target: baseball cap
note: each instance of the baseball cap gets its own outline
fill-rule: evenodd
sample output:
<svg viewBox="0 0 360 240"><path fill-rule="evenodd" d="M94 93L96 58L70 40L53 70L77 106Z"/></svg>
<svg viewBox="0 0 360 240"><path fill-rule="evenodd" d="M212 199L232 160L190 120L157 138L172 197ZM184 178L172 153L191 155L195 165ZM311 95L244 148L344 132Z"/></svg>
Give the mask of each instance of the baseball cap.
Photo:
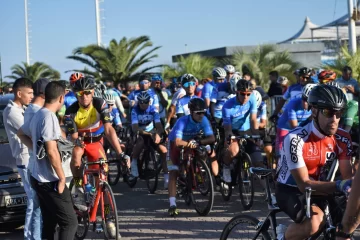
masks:
<svg viewBox="0 0 360 240"><path fill-rule="evenodd" d="M46 78L42 78L40 79L39 79L33 83L32 88L33 86L34 95L37 96L42 95L40 94L45 94L45 88L50 81Z"/></svg>

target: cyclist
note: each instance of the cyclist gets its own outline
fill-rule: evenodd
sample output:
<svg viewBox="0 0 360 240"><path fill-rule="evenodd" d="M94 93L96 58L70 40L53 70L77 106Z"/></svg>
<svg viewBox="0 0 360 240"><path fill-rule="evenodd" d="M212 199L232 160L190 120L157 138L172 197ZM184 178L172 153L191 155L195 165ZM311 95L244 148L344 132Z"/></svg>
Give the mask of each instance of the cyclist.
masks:
<svg viewBox="0 0 360 240"><path fill-rule="evenodd" d="M206 104L206 108L209 108L210 106L210 100L213 89L217 84L223 82L226 76L226 72L223 68L219 67L217 67L213 69L212 73L213 79L211 82L207 82L202 90L202 93L201 98L204 99L204 100Z"/></svg>
<svg viewBox="0 0 360 240"><path fill-rule="evenodd" d="M224 66L224 69L226 72L225 82L229 82L232 77L236 71L234 66L232 65L228 65Z"/></svg>
<svg viewBox="0 0 360 240"><path fill-rule="evenodd" d="M253 90L250 86L250 82L242 79L236 83L236 97L229 99L224 105L222 109L223 123L226 138L233 135L258 134L257 111L257 107L255 95L251 93ZM237 141L231 141L230 146L226 140L223 147L226 149L224 157L223 180L228 183L232 182L230 167L232 160L239 152L239 146ZM250 155L252 161L255 166L263 166L258 161L263 161L259 147L253 141L248 141L245 147L246 152Z"/></svg>
<svg viewBox="0 0 360 240"><path fill-rule="evenodd" d="M330 70L325 70L321 71L318 75L318 79L321 84L325 84L333 81L336 79L336 73Z"/></svg>
<svg viewBox="0 0 360 240"><path fill-rule="evenodd" d="M169 153L167 161L168 165L168 169L170 173L169 188L169 197L170 207L168 211L169 215L172 216L178 215L179 212L176 205L176 187L177 171L179 171L179 161L180 151L179 147L184 147L187 149L196 149L200 144L203 145L213 144L215 141L215 137L212 130L211 125L208 119L204 116L206 112L206 108L204 100L200 98L192 98L189 103L190 115L179 118L169 135L168 150ZM195 140L196 136L200 134L202 131L206 138L199 140ZM214 151L212 151L211 156L215 155Z"/></svg>
<svg viewBox="0 0 360 240"><path fill-rule="evenodd" d="M140 93L144 91L148 92L151 98L150 99L150 105L152 105L159 110L159 100L157 95L153 89L151 87L150 89L151 81L151 76L148 74L142 74L139 78L139 86L140 88L141 89L132 91L129 95L128 98L130 101L129 103L131 108L133 108L137 103L137 97Z"/></svg>
<svg viewBox="0 0 360 240"><path fill-rule="evenodd" d="M107 104L108 106L110 116L110 120L112 123L115 129L115 130L119 130L122 126L122 123L120 117L120 113L118 109L119 108L114 107L115 103L115 97L112 91L108 91L108 89L103 96L103 98Z"/></svg>
<svg viewBox="0 0 360 240"><path fill-rule="evenodd" d="M308 102L312 110L312 121L302 127L297 128L293 130L285 137L281 154L281 160L278 173L276 192L276 197L279 208L287 214L295 223L288 226L288 227L283 237L278 235L278 239L305 239L313 235L318 232L320 227L325 222L322 206L322 202L313 198L312 201L311 211L312 215L310 219L305 219L304 196L305 188L310 187L314 190L313 194L317 194L321 195L334 193L336 190L346 192L351 184L352 171L350 161L352 148L349 134L337 127L343 110L346 106L347 101L345 95L339 88L328 85L318 85L311 90L308 98ZM349 180L339 180L335 182L326 182L322 167L328 162L336 160L339 159L339 168L343 179L351 179Z"/></svg>
<svg viewBox="0 0 360 240"><path fill-rule="evenodd" d="M75 185L75 195L73 198L75 206L82 210L86 210L84 195L82 184L81 159L84 153L85 153L89 162L96 161L101 158L107 158L103 146L103 136L104 134L119 156L130 161L130 158L123 153L115 131L112 126L109 114L109 110L105 101L99 98L93 98L95 83L93 78L89 77L82 77L73 83L72 88L77 97L77 101L67 108L65 113L65 117L66 124L73 124L72 128L75 129L71 133L72 140L76 143L72 155L71 168ZM89 166L89 168L95 168L99 166Z"/></svg>
<svg viewBox="0 0 360 240"><path fill-rule="evenodd" d="M288 88L288 84L289 82L287 78L288 77L283 76L279 76L277 80L277 83L281 85L282 93L282 94L286 94L284 93L286 92Z"/></svg>
<svg viewBox="0 0 360 240"><path fill-rule="evenodd" d="M76 101L76 97L75 96L71 91L71 87L69 81L63 80L59 80L59 82L63 84L65 87L65 95L64 104L61 109L57 112L57 115L59 119L60 124L64 123L63 122L63 118L65 113L66 107L66 106L70 106L72 103Z"/></svg>
<svg viewBox="0 0 360 240"><path fill-rule="evenodd" d="M77 101L77 99L73 91L69 91L65 96L64 104L66 108L70 107L73 103ZM82 73L76 72L72 74L71 75L69 79L70 87L71 88L76 81L84 77L84 75Z"/></svg>
<svg viewBox="0 0 360 240"><path fill-rule="evenodd" d="M222 108L225 103L229 98L228 98L231 93L231 87L230 78L229 81L223 82L218 84L213 88L210 100L211 101L210 106L210 112L213 119L219 124L222 118ZM234 76L234 74L231 75Z"/></svg>
<svg viewBox="0 0 360 240"><path fill-rule="evenodd" d="M168 95L167 91L163 90L162 88L163 80L161 76L159 75L153 75L151 78L151 86L154 91L156 94L159 100L159 113L162 124L165 126L166 115L166 111L168 104L168 99L169 95Z"/></svg>
<svg viewBox="0 0 360 240"><path fill-rule="evenodd" d="M186 95L181 98L177 101L176 108L176 114L178 118L179 118L184 115L189 115L190 113L189 107L188 104L190 100L194 98L199 98L195 95L196 83L196 78L191 74L184 74L181 79L182 87L185 89Z"/></svg>
<svg viewBox="0 0 360 240"><path fill-rule="evenodd" d="M173 126L175 123L177 119L176 112L176 106L179 99L186 95L186 92L184 88L182 88L181 82L182 76L178 76L176 80L178 88L178 89L172 98L171 104L168 110L167 123L166 121L165 129L169 129L168 128Z"/></svg>
<svg viewBox="0 0 360 240"><path fill-rule="evenodd" d="M122 115L120 115L124 121L126 119L127 115L125 112L125 110L121 100L122 98L126 100L128 100L128 97L125 95L115 87L114 86L114 82L111 80L106 80L105 83L106 88L106 92L109 94L112 94L114 97L115 105L113 105L113 108L117 108L119 112ZM105 94L105 91L104 92Z"/></svg>
<svg viewBox="0 0 360 240"><path fill-rule="evenodd" d="M311 91L317 84L312 84L308 83L303 89L302 94L302 98L295 98L289 101L289 102L285 107L283 113L279 119L277 123L277 127L276 140L275 148L276 156L279 157L280 155L280 151L282 148L284 138L288 133L292 129L296 128L303 122L307 120L311 115L311 111L308 105L307 99Z"/></svg>
<svg viewBox="0 0 360 240"><path fill-rule="evenodd" d="M161 138L164 134L164 130L160 120L160 117L158 111L154 106L150 105L151 97L149 93L145 91L142 92L137 95L138 104L132 109L131 115L131 119L132 129L133 133L140 133L133 148L133 152L131 166L131 180L139 176L137 162L142 149L144 148L144 143L147 143L148 138L152 139L151 140L152 147L160 152L163 162L167 161L166 160L166 147L160 144Z"/></svg>

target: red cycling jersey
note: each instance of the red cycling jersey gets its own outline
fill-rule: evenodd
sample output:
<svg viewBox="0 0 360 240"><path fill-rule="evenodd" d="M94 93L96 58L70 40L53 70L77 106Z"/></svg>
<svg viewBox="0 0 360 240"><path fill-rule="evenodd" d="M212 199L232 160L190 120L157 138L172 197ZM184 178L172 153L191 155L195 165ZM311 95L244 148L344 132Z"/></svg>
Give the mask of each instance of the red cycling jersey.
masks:
<svg viewBox="0 0 360 240"><path fill-rule="evenodd" d="M315 127L313 121L304 126L295 129L289 132L289 134L284 138L283 147L281 151L281 160L279 166L278 182L296 187L296 183L291 174L291 170L307 166L309 177L315 180L319 180L320 173L321 169L327 161L337 159L340 161L350 161L352 153L352 144L350 135L342 129L339 129L334 136L326 136L320 133Z"/></svg>

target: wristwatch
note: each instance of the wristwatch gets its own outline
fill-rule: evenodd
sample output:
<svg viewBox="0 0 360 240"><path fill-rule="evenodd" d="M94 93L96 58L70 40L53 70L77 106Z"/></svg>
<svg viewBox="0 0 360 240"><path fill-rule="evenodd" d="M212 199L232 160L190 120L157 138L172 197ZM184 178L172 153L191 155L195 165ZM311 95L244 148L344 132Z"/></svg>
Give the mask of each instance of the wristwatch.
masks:
<svg viewBox="0 0 360 240"><path fill-rule="evenodd" d="M343 232L343 226L340 222L337 227L337 230L335 234L337 237L346 238L352 238L353 234L354 233L347 233Z"/></svg>

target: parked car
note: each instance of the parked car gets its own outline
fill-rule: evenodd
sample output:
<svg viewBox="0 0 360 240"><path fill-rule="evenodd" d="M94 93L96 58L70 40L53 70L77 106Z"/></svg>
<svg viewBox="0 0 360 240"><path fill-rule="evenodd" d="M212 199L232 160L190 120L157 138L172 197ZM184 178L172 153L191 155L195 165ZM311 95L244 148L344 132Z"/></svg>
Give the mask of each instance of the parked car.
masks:
<svg viewBox="0 0 360 240"><path fill-rule="evenodd" d="M23 186L20 175L18 173L16 165L16 160L13 158L8 140L3 121L3 112L9 100L14 98L13 94L9 94L5 95L0 95L0 224L6 223L7 226L15 228L20 226L24 224L24 222L26 211L27 197L25 192Z"/></svg>

